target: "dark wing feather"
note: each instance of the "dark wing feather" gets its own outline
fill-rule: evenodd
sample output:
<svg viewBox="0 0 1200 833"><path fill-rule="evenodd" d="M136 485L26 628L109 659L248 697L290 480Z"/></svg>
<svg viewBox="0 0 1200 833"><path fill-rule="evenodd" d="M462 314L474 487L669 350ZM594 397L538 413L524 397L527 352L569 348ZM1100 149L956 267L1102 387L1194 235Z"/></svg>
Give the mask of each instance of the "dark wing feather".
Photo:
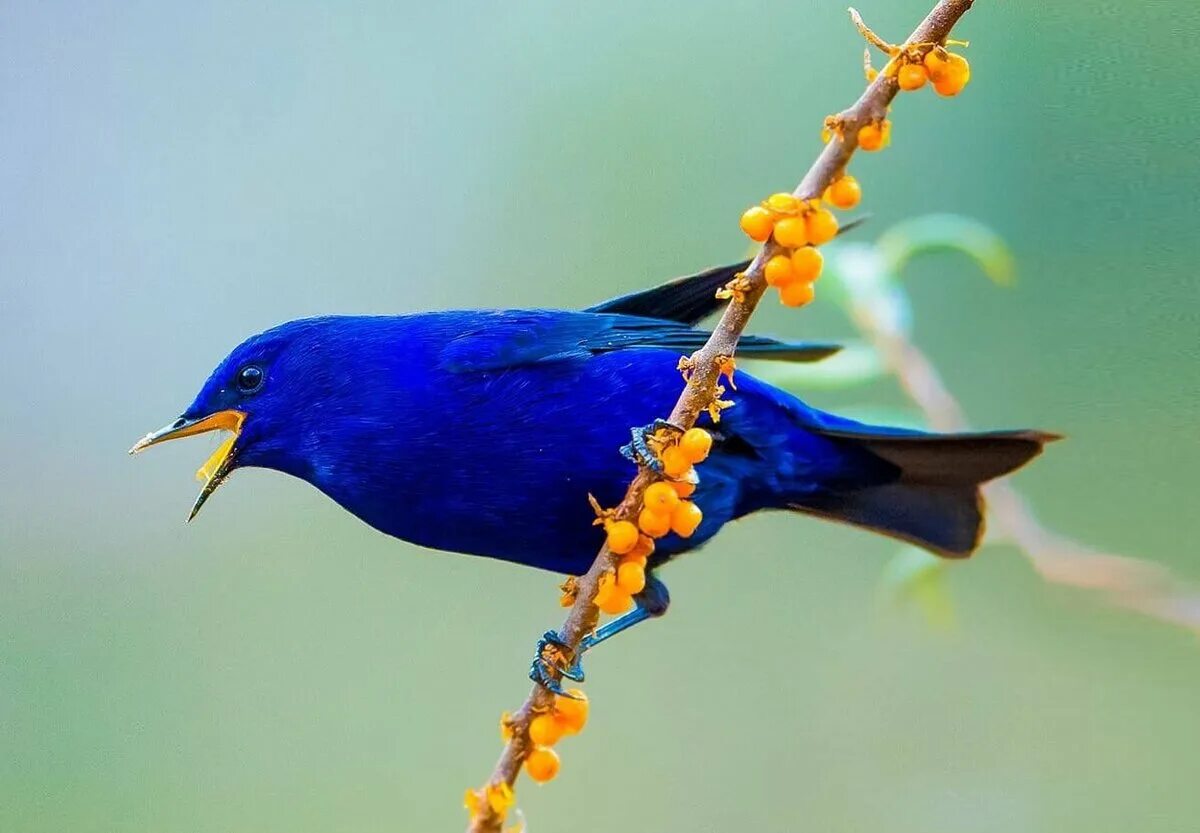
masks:
<svg viewBox="0 0 1200 833"><path fill-rule="evenodd" d="M623 314L672 321L693 326L718 308L721 303L715 296L716 292L747 267L751 261L747 260L732 265L713 268L694 275L677 278L657 286L617 297L588 308L586 312Z"/></svg>
<svg viewBox="0 0 1200 833"><path fill-rule="evenodd" d="M591 355L635 348L657 348L673 350L684 356L700 348L710 334L676 322L632 316L559 311L506 311L490 314L449 341L443 353L443 366L454 372L494 370L552 361L582 359ZM818 361L841 349L833 344L784 342L761 336L744 336L739 343L738 355L747 358L788 361Z"/></svg>
<svg viewBox="0 0 1200 833"><path fill-rule="evenodd" d="M690 276L680 277L654 287L613 298L588 308L587 312L624 314L673 321L693 326L720 307L724 302L716 298L716 292L750 265L750 260L745 260L735 264L713 268ZM861 217L842 224L838 231L839 236L861 225L867 218Z"/></svg>

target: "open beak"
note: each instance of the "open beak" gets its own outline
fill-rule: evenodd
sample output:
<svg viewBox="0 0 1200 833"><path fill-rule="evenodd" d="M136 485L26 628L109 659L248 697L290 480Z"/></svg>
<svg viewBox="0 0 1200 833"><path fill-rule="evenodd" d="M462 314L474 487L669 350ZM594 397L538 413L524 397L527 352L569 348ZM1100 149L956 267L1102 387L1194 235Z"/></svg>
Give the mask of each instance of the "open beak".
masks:
<svg viewBox="0 0 1200 833"><path fill-rule="evenodd" d="M194 420L181 417L169 425L148 434L140 440L129 450L129 454L136 454L151 446L167 441L219 430L229 431L233 435L223 441L196 473L197 478L204 484L189 514L188 521L193 519L207 500L233 469L236 454L235 445L246 416L244 412L230 409L221 411Z"/></svg>

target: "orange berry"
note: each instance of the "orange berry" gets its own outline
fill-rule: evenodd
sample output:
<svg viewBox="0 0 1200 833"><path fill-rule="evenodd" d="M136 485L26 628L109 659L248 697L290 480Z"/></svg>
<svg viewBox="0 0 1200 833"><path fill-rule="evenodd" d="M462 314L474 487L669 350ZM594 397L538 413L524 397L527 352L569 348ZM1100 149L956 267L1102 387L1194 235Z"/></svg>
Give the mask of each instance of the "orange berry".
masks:
<svg viewBox="0 0 1200 833"><path fill-rule="evenodd" d="M554 750L546 747L538 747L531 752L524 765L527 773L532 780L539 783L543 783L552 779L558 774L560 767L560 758Z"/></svg>
<svg viewBox="0 0 1200 833"><path fill-rule="evenodd" d="M771 212L762 206L753 206L744 212L740 221L740 226L746 235L756 242L765 242L771 235L774 224L774 218Z"/></svg>
<svg viewBox="0 0 1200 833"><path fill-rule="evenodd" d="M781 219L774 225L774 239L781 246L788 248L794 248L804 245L808 242L805 221L799 216L789 216Z"/></svg>
<svg viewBox="0 0 1200 833"><path fill-rule="evenodd" d="M780 192L771 195L765 202L765 207L776 214L794 214L798 210L799 204L798 200L792 194Z"/></svg>
<svg viewBox="0 0 1200 833"><path fill-rule="evenodd" d="M589 702L583 691L577 688L566 690L573 697L555 696L554 713L562 727L564 734L575 734L582 730L587 721L589 712Z"/></svg>
<svg viewBox="0 0 1200 833"><path fill-rule="evenodd" d="M970 79L970 65L968 60L960 54L948 53L947 58L947 68L953 73L962 77L964 85L968 83Z"/></svg>
<svg viewBox="0 0 1200 833"><path fill-rule="evenodd" d="M564 727L561 721L553 714L548 713L536 716L531 722L529 728L529 736L532 743L537 746L548 747L557 743L564 733Z"/></svg>
<svg viewBox="0 0 1200 833"><path fill-rule="evenodd" d="M680 480L676 481L672 481L670 485L676 492L680 498L685 499L693 495L696 489L696 484L687 480Z"/></svg>
<svg viewBox="0 0 1200 833"><path fill-rule="evenodd" d="M962 56L951 53L947 53L943 59L939 55L933 59L935 67L930 69L930 76L934 83L934 89L940 96L955 96L966 86L970 79L970 69L969 62ZM927 66L931 56L935 56L936 52L931 52L926 58Z"/></svg>
<svg viewBox="0 0 1200 833"><path fill-rule="evenodd" d="M838 221L831 211L821 208L809 213L806 217L806 224L809 241L814 245L819 245L828 242L836 237L838 230Z"/></svg>
<svg viewBox="0 0 1200 833"><path fill-rule="evenodd" d="M631 561L634 560L640 560L643 564L654 551L655 547L654 541L649 536L641 535L636 546L627 554L623 556L623 560Z"/></svg>
<svg viewBox="0 0 1200 833"><path fill-rule="evenodd" d="M630 521L617 521L606 524L606 542L610 550L618 555L630 552L637 545L638 535L638 529Z"/></svg>
<svg viewBox="0 0 1200 833"><path fill-rule="evenodd" d="M675 479L687 473L693 464L677 445L673 445L666 448L661 452L660 460L663 465L664 474L669 478Z"/></svg>
<svg viewBox="0 0 1200 833"><path fill-rule="evenodd" d="M644 571L648 567L648 558L644 556L633 557L629 556L625 556L618 566L618 570L620 565L627 563L640 565Z"/></svg>
<svg viewBox="0 0 1200 833"><path fill-rule="evenodd" d="M924 65L915 63L904 63L897 72L897 81L901 90L910 91L920 89L928 81L928 73Z"/></svg>
<svg viewBox="0 0 1200 833"><path fill-rule="evenodd" d="M790 258L786 255L776 255L769 260L764 268L764 276L768 285L775 286L782 286L794 280Z"/></svg>
<svg viewBox="0 0 1200 833"><path fill-rule="evenodd" d="M931 81L937 81L941 76L945 69L949 53L947 53L943 50L939 53L938 49L933 49L924 56L923 62Z"/></svg>
<svg viewBox="0 0 1200 833"><path fill-rule="evenodd" d="M668 482L659 481L650 485L645 491L643 499L645 508L655 513L668 515L678 503L679 497ZM684 448L684 454L688 450Z"/></svg>
<svg viewBox="0 0 1200 833"><path fill-rule="evenodd" d="M710 433L706 429L694 427L686 431L680 439L679 446L692 464L699 463L706 459L711 450L713 441Z"/></svg>
<svg viewBox="0 0 1200 833"><path fill-rule="evenodd" d="M849 209L854 207L861 201L862 191L856 178L848 174L833 182L826 191L826 200L839 209Z"/></svg>
<svg viewBox="0 0 1200 833"><path fill-rule="evenodd" d="M780 293L780 299L783 304L790 307L798 307L806 305L815 298L815 289L812 283L798 281L781 288Z"/></svg>
<svg viewBox="0 0 1200 833"><path fill-rule="evenodd" d="M646 578L644 565L636 562L622 562L617 569L617 588L631 595L637 594L645 588Z"/></svg>
<svg viewBox="0 0 1200 833"><path fill-rule="evenodd" d="M644 508L640 513L638 519L638 525L642 532L653 538L660 538L664 536L670 531L672 517L668 514L660 514L649 508Z"/></svg>
<svg viewBox="0 0 1200 833"><path fill-rule="evenodd" d="M811 284L819 278L823 267L823 256L820 251L813 247L804 247L794 251L791 258L796 280L801 283Z"/></svg>
<svg viewBox="0 0 1200 833"><path fill-rule="evenodd" d="M934 89L937 94L944 97L951 97L955 96L962 91L963 86L957 79L948 76L941 79L933 84Z"/></svg>
<svg viewBox="0 0 1200 833"><path fill-rule="evenodd" d="M885 120L878 124L867 124L860 128L857 135L858 145L863 151L877 151L886 146L890 138L890 121Z"/></svg>
<svg viewBox="0 0 1200 833"><path fill-rule="evenodd" d="M608 603L615 590L615 575L612 573L606 573L600 577L596 595L592 601L596 606L601 608Z"/></svg>
<svg viewBox="0 0 1200 833"><path fill-rule="evenodd" d="M633 601L630 594L614 586L614 589L605 600L605 604L598 604L599 609L606 614L617 615L627 612L633 605Z"/></svg>
<svg viewBox="0 0 1200 833"><path fill-rule="evenodd" d="M702 512L694 502L688 501L682 501L672 514L671 521L671 527L674 532L684 538L690 537L700 524L703 518Z"/></svg>

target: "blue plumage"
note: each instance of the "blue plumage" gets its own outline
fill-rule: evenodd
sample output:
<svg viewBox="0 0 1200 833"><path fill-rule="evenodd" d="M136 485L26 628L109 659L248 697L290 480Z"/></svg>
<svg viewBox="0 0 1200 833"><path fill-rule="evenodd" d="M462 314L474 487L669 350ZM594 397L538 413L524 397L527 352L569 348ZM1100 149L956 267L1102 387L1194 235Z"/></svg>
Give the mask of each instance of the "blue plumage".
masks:
<svg viewBox="0 0 1200 833"><path fill-rule="evenodd" d="M233 414L241 433L201 499L235 466L267 467L307 480L355 515L385 533L432 548L493 557L563 573L585 572L602 540L586 498L590 492L605 506L619 502L635 468L617 452L631 430L669 413L681 389L677 361L700 346L708 334L691 326L710 306L710 285L724 276L717 270L581 312L545 310L457 311L386 317L328 317L289 322L245 341L220 364L181 419L140 445L212 427L214 415ZM814 409L783 391L740 372L734 406L723 415L695 497L705 521L690 540L671 535L660 541L651 566L704 542L729 521L761 509L789 509L839 520L914 541L944 555L965 555L974 548L981 528L977 484L1013 469L1035 455L1050 436L1028 431L940 438L917 432L867 426ZM747 337L738 355L785 360L816 360L837 348Z"/></svg>

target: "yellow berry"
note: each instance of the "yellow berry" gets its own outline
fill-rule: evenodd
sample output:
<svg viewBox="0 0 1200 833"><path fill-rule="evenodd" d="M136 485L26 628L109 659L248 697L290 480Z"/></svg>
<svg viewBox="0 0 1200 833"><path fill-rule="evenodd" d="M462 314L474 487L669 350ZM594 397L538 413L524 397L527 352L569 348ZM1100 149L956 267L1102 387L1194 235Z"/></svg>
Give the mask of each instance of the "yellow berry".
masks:
<svg viewBox="0 0 1200 833"><path fill-rule="evenodd" d="M533 750L525 762L525 768L527 773L532 780L539 783L543 783L552 779L558 774L560 767L560 758L554 750L546 747L538 747Z"/></svg>
<svg viewBox="0 0 1200 833"><path fill-rule="evenodd" d="M678 478L685 474L692 467L692 462L677 445L672 445L663 450L660 457L664 473L668 478Z"/></svg>
<svg viewBox="0 0 1200 833"><path fill-rule="evenodd" d="M536 716L531 722L529 728L529 736L532 743L537 746L549 747L557 743L564 733L564 727L561 721L553 714L548 713Z"/></svg>
<svg viewBox="0 0 1200 833"><path fill-rule="evenodd" d="M764 276L768 285L775 286L782 286L794 280L790 258L786 255L776 255L769 260L764 268Z"/></svg>
<svg viewBox="0 0 1200 833"><path fill-rule="evenodd" d="M742 216L740 222L741 229L753 240L760 243L765 242L771 235L774 224L774 218L771 212L762 206L753 206L745 211Z"/></svg>
<svg viewBox="0 0 1200 833"><path fill-rule="evenodd" d="M806 224L809 241L814 245L819 245L828 242L836 237L838 230L838 221L830 210L821 208L806 214Z"/></svg>
<svg viewBox="0 0 1200 833"><path fill-rule="evenodd" d="M587 721L589 712L589 701L582 690L575 688L566 691L573 697L565 697L561 695L555 695L554 714L562 726L564 734L575 734L582 730Z"/></svg>
<svg viewBox="0 0 1200 833"><path fill-rule="evenodd" d="M664 514L669 516L670 513L679 502L679 497L669 483L660 481L650 485L645 491L643 499L645 508L660 515ZM683 453L687 453L686 447Z"/></svg>
<svg viewBox="0 0 1200 833"><path fill-rule="evenodd" d="M806 305L815 298L815 289L812 283L807 283L798 281L781 288L780 293L780 299L783 304L790 307L798 307Z"/></svg>
<svg viewBox="0 0 1200 833"><path fill-rule="evenodd" d="M599 609L606 614L617 615L627 612L633 605L633 601L631 595L618 588L614 585L614 589L605 600L603 604L598 604Z"/></svg>
<svg viewBox="0 0 1200 833"><path fill-rule="evenodd" d="M794 248L804 245L808 242L805 220L797 216L789 216L781 219L774 225L774 239L781 246L788 248Z"/></svg>
<svg viewBox="0 0 1200 833"><path fill-rule="evenodd" d="M635 595L644 589L646 582L645 570L644 565L636 562L622 562L617 569L617 587L630 595Z"/></svg>
<svg viewBox="0 0 1200 833"><path fill-rule="evenodd" d="M607 544L610 550L617 554L627 553L633 549L638 539L638 530L630 521L616 521L606 524Z"/></svg>
<svg viewBox="0 0 1200 833"><path fill-rule="evenodd" d="M928 73L924 65L915 63L906 63L899 68L897 75L897 81L901 90L910 91L920 89L928 81Z"/></svg>
<svg viewBox="0 0 1200 833"><path fill-rule="evenodd" d="M847 174L832 183L826 191L826 200L840 209L849 209L854 207L860 202L862 194L861 187L855 177Z"/></svg>
<svg viewBox="0 0 1200 833"><path fill-rule="evenodd" d="M696 489L696 484L687 480L676 480L670 484L680 498L685 499L691 497L694 493Z"/></svg>
<svg viewBox="0 0 1200 833"><path fill-rule="evenodd" d="M878 124L867 124L860 128L857 135L858 145L863 151L877 151L886 146L890 138L890 121L885 120Z"/></svg>
<svg viewBox="0 0 1200 833"><path fill-rule="evenodd" d="M674 532L684 538L690 537L700 524L703 518L702 512L694 502L688 501L682 501L672 514L671 521L671 527Z"/></svg>
<svg viewBox="0 0 1200 833"><path fill-rule="evenodd" d="M686 431L679 440L679 447L693 465L706 459L710 452L713 442L711 434L706 429L694 427Z"/></svg>
<svg viewBox="0 0 1200 833"><path fill-rule="evenodd" d="M819 278L823 267L823 256L820 251L813 247L803 247L793 252L791 259L794 272L797 282L811 284Z"/></svg>
<svg viewBox="0 0 1200 833"><path fill-rule="evenodd" d="M799 204L797 199L791 194L782 192L773 194L767 198L765 207L776 214L794 214L798 209Z"/></svg>
<svg viewBox="0 0 1200 833"><path fill-rule="evenodd" d="M670 531L671 519L669 514L660 514L649 508L644 508L640 513L638 519L638 525L642 532L653 538L660 538L664 536Z"/></svg>

